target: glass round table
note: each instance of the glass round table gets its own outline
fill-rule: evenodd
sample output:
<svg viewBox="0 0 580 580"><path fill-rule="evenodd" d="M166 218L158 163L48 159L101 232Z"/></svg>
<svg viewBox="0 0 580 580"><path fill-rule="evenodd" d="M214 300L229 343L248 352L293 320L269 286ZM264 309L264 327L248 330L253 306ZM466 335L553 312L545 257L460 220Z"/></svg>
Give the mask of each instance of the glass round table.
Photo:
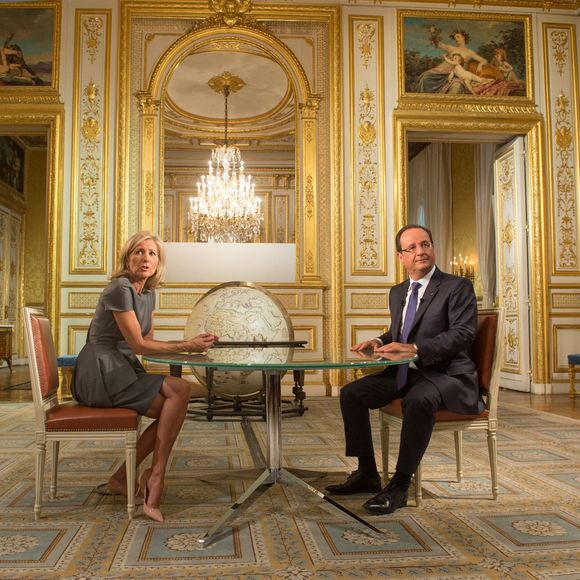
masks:
<svg viewBox="0 0 580 580"><path fill-rule="evenodd" d="M262 486L284 481L300 485L352 518L378 533L383 533L379 529L352 512L299 477L288 468L282 467L281 408L281 379L287 371L323 370L328 369L355 369L382 368L392 365L407 364L414 361L416 357L395 356L388 358L377 356L371 352L363 353L352 353L342 359L303 360L304 352L301 348L281 345L267 345L260 343L251 346L217 346L202 354L170 353L151 354L142 357L146 361L169 365L171 376L181 376L183 367L206 368L206 374L221 370L239 371L244 370L262 371L266 393L267 455L267 467L237 500L215 523L202 539L198 540L201 545L206 546L216 538L227 519L257 490Z"/></svg>

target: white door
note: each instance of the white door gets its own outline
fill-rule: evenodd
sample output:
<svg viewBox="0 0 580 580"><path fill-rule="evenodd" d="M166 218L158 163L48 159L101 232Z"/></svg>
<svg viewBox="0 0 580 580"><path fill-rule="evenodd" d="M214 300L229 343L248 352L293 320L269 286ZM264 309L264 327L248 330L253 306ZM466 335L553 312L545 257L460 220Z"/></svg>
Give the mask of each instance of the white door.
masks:
<svg viewBox="0 0 580 580"><path fill-rule="evenodd" d="M494 186L495 200L498 297L499 305L505 309L505 319L503 353L503 362L500 383L503 387L515 390L529 392L531 384L530 319L527 207L525 153L524 137L518 137L500 149L496 154L494 165Z"/></svg>
<svg viewBox="0 0 580 580"><path fill-rule="evenodd" d="M19 344L20 283L22 236L22 220L20 215L0 204L0 323L14 325L12 345L14 352Z"/></svg>

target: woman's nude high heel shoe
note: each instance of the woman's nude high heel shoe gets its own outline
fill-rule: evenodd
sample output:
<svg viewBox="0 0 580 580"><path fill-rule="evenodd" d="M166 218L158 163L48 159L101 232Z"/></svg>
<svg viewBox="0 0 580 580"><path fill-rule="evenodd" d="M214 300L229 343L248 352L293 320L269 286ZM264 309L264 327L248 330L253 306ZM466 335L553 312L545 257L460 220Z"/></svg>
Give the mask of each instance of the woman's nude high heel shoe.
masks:
<svg viewBox="0 0 580 580"><path fill-rule="evenodd" d="M148 497L149 491L147 485L149 470L142 473L140 478L139 489L142 489L144 498L143 505L143 512L151 519L158 522L163 522L164 520L163 515L158 507L152 507L147 504Z"/></svg>

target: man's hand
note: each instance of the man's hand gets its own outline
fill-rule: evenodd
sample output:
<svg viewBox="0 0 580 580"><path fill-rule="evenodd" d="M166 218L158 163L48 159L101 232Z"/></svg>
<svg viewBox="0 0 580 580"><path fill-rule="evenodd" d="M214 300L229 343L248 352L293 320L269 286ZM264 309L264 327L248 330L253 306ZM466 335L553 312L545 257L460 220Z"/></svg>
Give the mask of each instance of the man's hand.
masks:
<svg viewBox="0 0 580 580"><path fill-rule="evenodd" d="M354 352L357 352L365 350L370 350L374 351L381 346L380 342L375 339L370 339L372 340L367 340L352 346L350 350Z"/></svg>
<svg viewBox="0 0 580 580"><path fill-rule="evenodd" d="M415 344L411 343L406 343L392 342L385 345L379 347L375 349L375 352L385 354L403 354L411 357L417 355L417 349Z"/></svg>

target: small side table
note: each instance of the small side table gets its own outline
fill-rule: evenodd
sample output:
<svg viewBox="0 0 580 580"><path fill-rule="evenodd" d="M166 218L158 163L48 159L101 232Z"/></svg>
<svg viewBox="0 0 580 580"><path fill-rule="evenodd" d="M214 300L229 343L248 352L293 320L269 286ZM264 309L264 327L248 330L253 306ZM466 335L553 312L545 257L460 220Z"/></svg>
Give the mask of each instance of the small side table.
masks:
<svg viewBox="0 0 580 580"><path fill-rule="evenodd" d="M576 391L575 384L575 380L577 368L578 366L580 369L580 354L568 354L569 374L569 395L571 399L574 399L576 394L580 394L580 392Z"/></svg>
<svg viewBox="0 0 580 580"><path fill-rule="evenodd" d="M60 370L62 378L59 389L59 397L61 400L66 399L71 399L72 395L71 390L73 370L76 364L77 355L62 355L57 357L57 364Z"/></svg>
<svg viewBox="0 0 580 580"><path fill-rule="evenodd" d="M12 372L12 340L14 325L0 325L0 366L5 359L11 372Z"/></svg>

